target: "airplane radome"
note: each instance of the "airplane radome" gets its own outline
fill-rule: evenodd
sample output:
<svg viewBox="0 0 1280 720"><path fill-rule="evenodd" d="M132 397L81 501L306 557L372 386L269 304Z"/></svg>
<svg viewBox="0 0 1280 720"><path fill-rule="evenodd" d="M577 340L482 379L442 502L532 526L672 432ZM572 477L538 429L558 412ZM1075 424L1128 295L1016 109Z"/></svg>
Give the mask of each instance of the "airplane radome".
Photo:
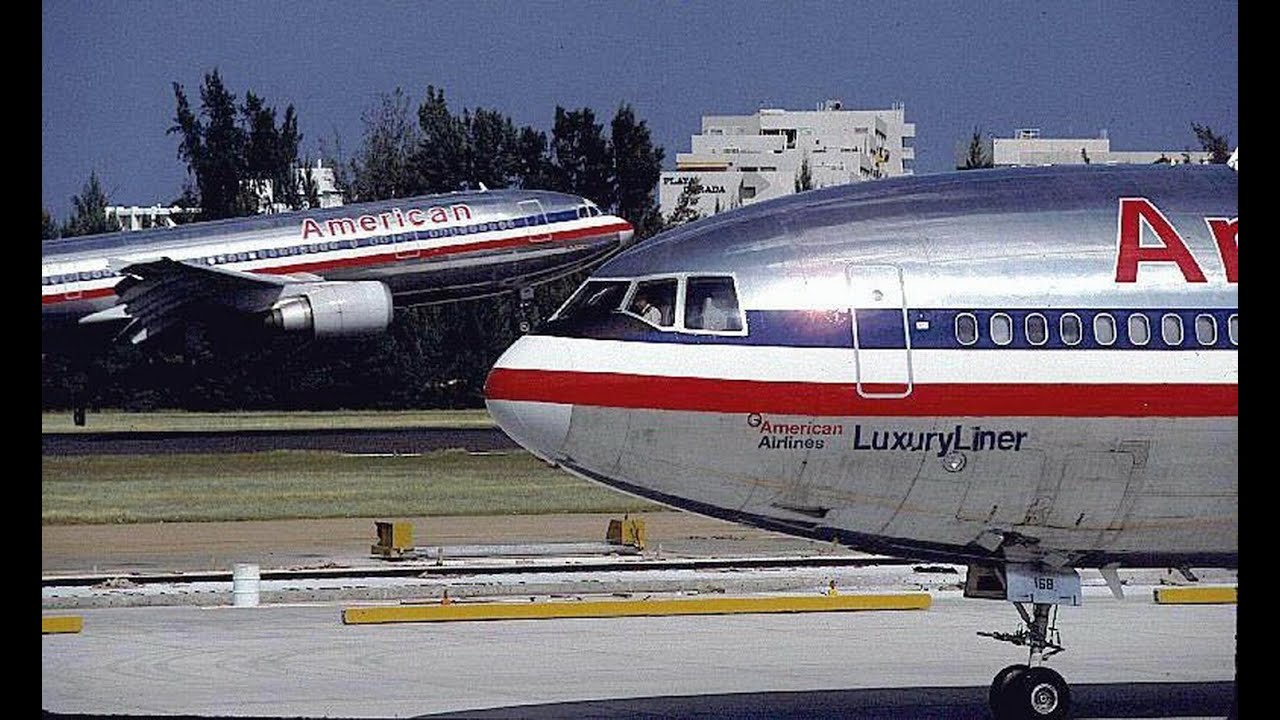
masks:
<svg viewBox="0 0 1280 720"><path fill-rule="evenodd" d="M1079 567L1099 568L1117 595L1119 567L1236 567L1238 560L1238 174L1226 166L1095 166L975 171L838 186L764 202L688 224L634 246L601 266L541 329L520 339L497 361L487 381L487 405L504 430L529 450L579 476L664 504L732 521L893 555L969 565L965 596L1014 601L1026 627L991 636L1029 649L1026 661L1000 671L991 688L996 717L1065 717L1070 705L1070 688L1043 660L1059 651L1055 606L1081 603Z"/></svg>
<svg viewBox="0 0 1280 720"><path fill-rule="evenodd" d="M45 242L42 253L42 327L53 332L86 325L108 324L136 343L193 320L237 322L324 337L372 334L387 329L394 306L472 298L546 281L598 261L631 241L634 229L623 219L603 213L590 200L560 193L526 190L483 191L418 197L125 233L120 232Z"/></svg>

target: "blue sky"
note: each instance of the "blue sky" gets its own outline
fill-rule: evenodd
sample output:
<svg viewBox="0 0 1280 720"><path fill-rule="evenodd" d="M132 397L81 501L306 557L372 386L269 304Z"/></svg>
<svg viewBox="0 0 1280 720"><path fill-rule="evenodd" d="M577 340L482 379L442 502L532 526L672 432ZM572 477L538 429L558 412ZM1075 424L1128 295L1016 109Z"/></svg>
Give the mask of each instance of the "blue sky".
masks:
<svg viewBox="0 0 1280 720"><path fill-rule="evenodd" d="M417 106L429 84L444 88L452 109L489 107L549 133L555 106L592 108L605 124L621 103L630 103L666 152L669 169L707 114L748 114L763 106L810 110L825 98L840 98L848 108L877 108L905 102L907 120L916 124L917 174L951 170L954 145L977 127L1003 137L1019 127L1042 127L1045 136L1094 137L1105 128L1115 150L1195 149L1192 121L1208 125L1238 144L1238 5L1218 0L1186 2L689 2L175 2L46 0L42 7L42 202L61 221L92 170L102 179L113 203L165 203L180 193L186 172L171 134L176 80L196 103L203 74L216 67L238 99L250 89L280 110L295 105L306 154L318 155L318 140L338 137L348 158L361 142L363 114L381 94L402 86Z"/></svg>

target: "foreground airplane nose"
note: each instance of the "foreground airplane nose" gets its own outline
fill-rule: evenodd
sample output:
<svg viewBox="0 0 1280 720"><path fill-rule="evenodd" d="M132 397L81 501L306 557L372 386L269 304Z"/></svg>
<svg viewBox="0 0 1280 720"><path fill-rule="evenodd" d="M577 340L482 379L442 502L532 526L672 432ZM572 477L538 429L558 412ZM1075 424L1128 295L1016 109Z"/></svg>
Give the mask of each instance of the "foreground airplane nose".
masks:
<svg viewBox="0 0 1280 720"><path fill-rule="evenodd" d="M538 369L541 359L535 346L527 337L518 340L501 356L490 372L485 385L486 405L491 417L507 435L529 451L549 462L555 462L561 457L568 431L573 408L571 404L553 402L556 398L547 395L546 383Z"/></svg>
<svg viewBox="0 0 1280 720"><path fill-rule="evenodd" d="M504 432L523 447L548 462L554 462L559 459L568 433L572 406L551 403L486 399L486 405L490 415Z"/></svg>

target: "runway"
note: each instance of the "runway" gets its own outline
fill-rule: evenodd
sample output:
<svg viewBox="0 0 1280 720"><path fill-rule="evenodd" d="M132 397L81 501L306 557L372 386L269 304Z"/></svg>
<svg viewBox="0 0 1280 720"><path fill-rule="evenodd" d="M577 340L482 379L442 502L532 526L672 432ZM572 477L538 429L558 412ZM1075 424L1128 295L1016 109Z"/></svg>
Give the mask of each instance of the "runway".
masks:
<svg viewBox="0 0 1280 720"><path fill-rule="evenodd" d="M84 632L42 638L42 709L57 713L400 717L432 715L499 718L520 717L985 717L985 690L997 669L1026 658L1019 649L975 635L979 630L1013 630L1017 615L1007 603L962 599L957 591L935 591L928 611L472 622L345 627L337 604L228 608L166 607L83 610ZM1088 588L1084 606L1062 609L1059 623L1067 649L1049 663L1079 689L1078 717L1221 717L1228 711L1234 668L1236 606L1154 606L1149 589L1131 589L1127 600L1117 602L1102 588Z"/></svg>
<svg viewBox="0 0 1280 720"><path fill-rule="evenodd" d="M123 431L101 432L41 433L42 455L67 456L80 455L180 454L199 453L242 453L278 450L317 450L358 453L412 454L435 450L459 448L475 452L521 449L498 428L436 428L410 427L404 428L146 432Z"/></svg>

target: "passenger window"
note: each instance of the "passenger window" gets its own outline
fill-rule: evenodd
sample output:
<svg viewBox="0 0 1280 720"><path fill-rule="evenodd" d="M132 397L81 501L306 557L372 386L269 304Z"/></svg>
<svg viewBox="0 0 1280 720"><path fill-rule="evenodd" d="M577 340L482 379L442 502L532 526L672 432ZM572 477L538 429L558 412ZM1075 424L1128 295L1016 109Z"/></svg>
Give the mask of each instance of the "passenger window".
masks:
<svg viewBox="0 0 1280 720"><path fill-rule="evenodd" d="M1111 315L1104 313L1095 316L1093 324L1094 328L1094 335L1097 343L1104 346L1109 346L1113 344L1116 338L1116 327L1114 319Z"/></svg>
<svg viewBox="0 0 1280 720"><path fill-rule="evenodd" d="M1045 317L1038 313L1032 313L1027 316L1025 320L1025 331L1027 339L1030 344L1038 346L1044 344L1047 340L1047 323Z"/></svg>
<svg viewBox="0 0 1280 720"><path fill-rule="evenodd" d="M1073 313L1066 313L1060 317L1060 332L1061 338L1064 344L1071 346L1077 345L1080 341L1082 336L1082 329L1080 317Z"/></svg>
<svg viewBox="0 0 1280 720"><path fill-rule="evenodd" d="M1007 314L1001 313L997 313L992 316L990 320L990 331L992 339L997 345L1008 345L1012 340L1012 320Z"/></svg>
<svg viewBox="0 0 1280 720"><path fill-rule="evenodd" d="M961 313L956 316L955 325L956 338L961 344L966 346L973 345L978 340L978 326L976 318L973 314L967 313Z"/></svg>
<svg viewBox="0 0 1280 720"><path fill-rule="evenodd" d="M678 280L670 279L654 280L639 282L627 310L654 325L662 327L670 327L674 325L675 305Z"/></svg>
<svg viewBox="0 0 1280 720"><path fill-rule="evenodd" d="M1144 314L1136 313L1128 316L1128 334L1130 343L1136 345L1146 345L1150 338L1150 330L1148 318Z"/></svg>
<svg viewBox="0 0 1280 720"><path fill-rule="evenodd" d="M733 277L691 277L687 280L684 325L686 329L717 331L742 331L743 325Z"/></svg>
<svg viewBox="0 0 1280 720"><path fill-rule="evenodd" d="M1232 345L1238 345L1238 314L1231 314L1228 319L1228 333L1229 339Z"/></svg>
<svg viewBox="0 0 1280 720"><path fill-rule="evenodd" d="M1195 329L1197 341L1202 345L1211 346L1216 343L1216 337L1217 333L1216 322L1212 315L1204 314L1200 314L1196 316L1195 325Z"/></svg>
<svg viewBox="0 0 1280 720"><path fill-rule="evenodd" d="M555 315L553 319L599 319L620 308L623 299L631 283L627 280L593 280L585 283Z"/></svg>
<svg viewBox="0 0 1280 720"><path fill-rule="evenodd" d="M1163 315L1161 323L1161 332L1164 343L1169 346L1180 346L1183 339L1183 327L1181 317L1171 313Z"/></svg>

